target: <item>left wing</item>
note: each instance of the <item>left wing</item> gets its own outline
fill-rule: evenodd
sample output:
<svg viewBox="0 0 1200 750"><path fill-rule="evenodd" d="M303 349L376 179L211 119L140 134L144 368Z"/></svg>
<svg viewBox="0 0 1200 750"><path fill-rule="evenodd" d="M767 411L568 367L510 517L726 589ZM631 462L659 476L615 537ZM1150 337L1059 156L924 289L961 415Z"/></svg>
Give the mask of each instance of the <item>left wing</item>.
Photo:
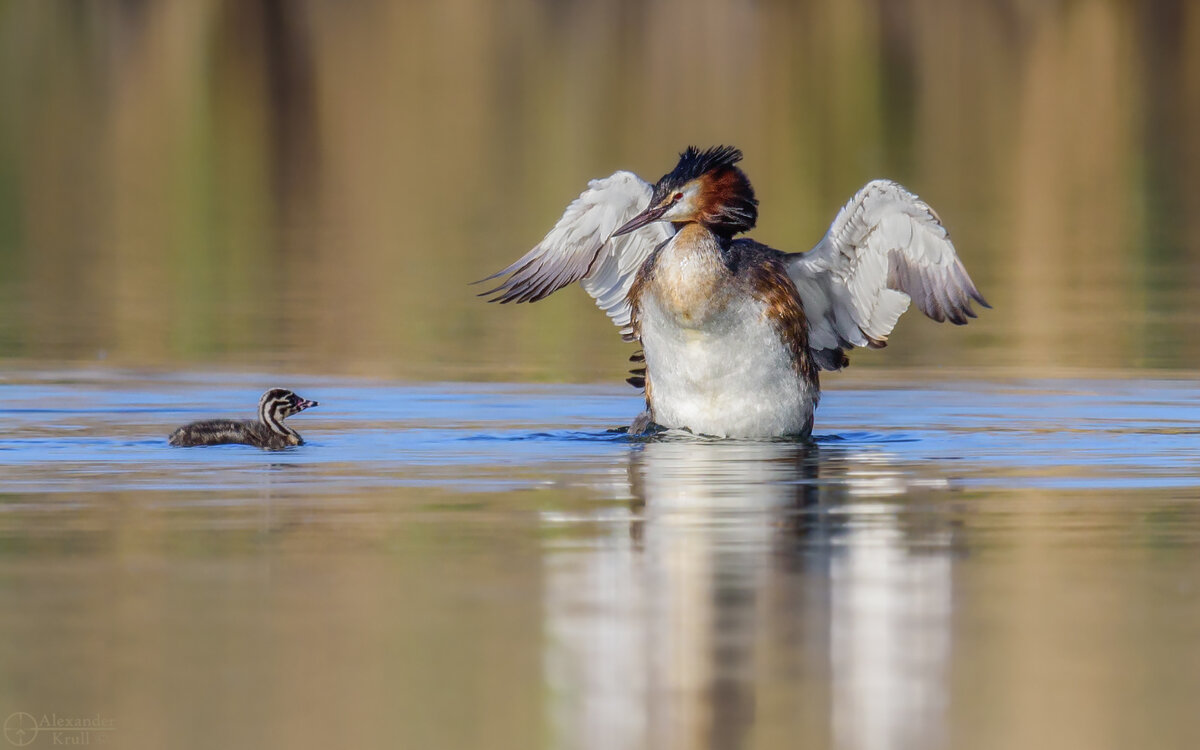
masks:
<svg viewBox="0 0 1200 750"><path fill-rule="evenodd" d="M883 347L898 319L912 300L931 319L962 325L975 316L971 301L990 307L971 280L936 212L898 183L876 179L863 187L839 212L824 238L808 253L787 255L784 261L802 299L809 324L809 347L822 369L836 370L848 364L843 349L862 346Z"/></svg>
<svg viewBox="0 0 1200 750"><path fill-rule="evenodd" d="M535 302L577 280L628 338L630 334L630 307L627 296L639 268L656 247L674 234L673 228L665 222L655 222L628 234L613 238L612 233L646 207L652 194L652 186L631 172L619 171L608 177L590 181L587 190L569 205L561 218L540 243L511 265L482 281L508 276L497 287L481 294L493 302Z"/></svg>

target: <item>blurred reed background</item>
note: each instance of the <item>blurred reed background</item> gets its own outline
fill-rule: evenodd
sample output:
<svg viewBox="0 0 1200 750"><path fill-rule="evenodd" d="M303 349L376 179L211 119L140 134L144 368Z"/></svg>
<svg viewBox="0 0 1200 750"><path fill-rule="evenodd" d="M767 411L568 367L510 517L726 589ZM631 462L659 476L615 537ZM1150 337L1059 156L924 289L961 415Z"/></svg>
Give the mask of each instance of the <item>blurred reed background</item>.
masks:
<svg viewBox="0 0 1200 750"><path fill-rule="evenodd" d="M584 293L574 289L537 306L501 309L478 301L468 283L503 266L538 240L588 180L624 167L655 180L689 144L738 144L762 203L758 239L785 250L807 250L857 186L878 175L898 179L936 206L993 310L964 330L906 317L887 352L858 355L855 368L960 365L1036 375L1071 368L1194 368L1199 364L1200 186L1200 5L1185 1L881 0L592 2L455 0L427 3L230 0L68 2L0 0L0 355L12 362L88 361L147 368L236 367L437 379L617 380L628 350Z"/></svg>

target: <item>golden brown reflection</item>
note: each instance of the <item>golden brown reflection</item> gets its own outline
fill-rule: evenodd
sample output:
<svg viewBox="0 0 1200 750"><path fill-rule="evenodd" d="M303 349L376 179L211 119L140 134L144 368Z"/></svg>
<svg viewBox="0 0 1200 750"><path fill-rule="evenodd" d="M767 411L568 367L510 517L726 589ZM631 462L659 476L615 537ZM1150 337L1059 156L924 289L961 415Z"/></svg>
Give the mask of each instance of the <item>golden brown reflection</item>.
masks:
<svg viewBox="0 0 1200 750"><path fill-rule="evenodd" d="M944 747L947 733L948 671L951 643L953 529L950 515L925 516L925 526L911 526L886 498L900 496L921 503L930 487L945 490L945 481L899 479L886 454L774 443L687 442L648 443L631 454L627 533L614 510L605 514L614 531L587 549L547 558L547 678L557 694L559 739L587 736L581 747L700 747L787 746L786 738L845 748Z"/></svg>
<svg viewBox="0 0 1200 750"><path fill-rule="evenodd" d="M1010 747L1047 742L1062 748L1190 747L1200 739L1191 718L1200 672L1194 641L1200 515L1180 491L1095 492L966 491L940 475L946 466L907 466L885 450L690 442L630 446L627 472L603 474L603 486L581 486L567 467L536 469L542 491L468 493L397 487L341 495L284 482L289 466L264 467L260 489L190 492L54 493L0 498L0 711L102 716L116 721L115 747L161 747L170 745L563 748Z"/></svg>
<svg viewBox="0 0 1200 750"><path fill-rule="evenodd" d="M937 473L897 464L887 453L771 444L650 443L631 454L628 509L609 508L594 515L605 534L545 557L546 678L551 694L552 747L1004 747L1052 740L1060 748L1119 748L1135 737L1186 746L1200 737L1180 719L1190 711L1185 694L1200 687L1200 662L1157 641L1162 615L1190 622L1197 616L1195 596L1145 590L1167 564L1183 581L1200 571L1189 541L1178 547L1154 533L1194 535L1196 515L1174 516L1172 493L1140 493L1140 510L1130 510L1115 493L961 493ZM1158 678L1184 692L1169 695L1148 686ZM1155 690L1149 714L1131 709Z"/></svg>
<svg viewBox="0 0 1200 750"><path fill-rule="evenodd" d="M613 379L622 376L626 351L583 293L569 293L528 310L481 305L466 284L514 258L541 236L587 179L626 167L655 178L686 143L736 142L763 201L758 239L800 251L816 241L839 205L867 178L890 175L923 194L944 216L972 273L997 309L964 330L906 319L888 352L858 356L856 365L1191 366L1200 363L1193 330L1200 316L1193 288L1200 279L1200 194L1191 178L1200 167L1200 7L1185 3L1073 3L890 1L586 3L357 3L201 0L185 3L0 3L0 352L11 358L95 359L148 366L208 362L434 378Z"/></svg>
<svg viewBox="0 0 1200 750"><path fill-rule="evenodd" d="M531 529L506 521L503 535L480 534L454 514L454 498L442 502L430 492L397 492L372 499L322 497L320 501L267 487L250 498L226 494L111 493L7 500L0 526L0 569L7 603L0 615L0 713L102 715L116 722L109 746L143 748L215 744L227 747L537 747L540 741L538 558L528 552ZM59 745L45 732L32 747Z"/></svg>

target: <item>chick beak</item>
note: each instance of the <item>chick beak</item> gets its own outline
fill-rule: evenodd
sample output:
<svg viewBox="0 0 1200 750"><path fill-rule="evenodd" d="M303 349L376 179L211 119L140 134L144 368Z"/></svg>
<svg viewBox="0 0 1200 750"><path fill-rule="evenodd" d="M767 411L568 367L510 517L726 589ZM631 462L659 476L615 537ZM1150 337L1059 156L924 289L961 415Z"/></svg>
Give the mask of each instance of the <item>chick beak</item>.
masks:
<svg viewBox="0 0 1200 750"><path fill-rule="evenodd" d="M318 406L318 402L310 400L305 399L301 399L296 403L295 408L297 412L313 407Z"/></svg>
<svg viewBox="0 0 1200 750"><path fill-rule="evenodd" d="M664 213L673 205L673 202L665 202L657 206L650 207L634 217L615 231L611 236L614 237L626 234L640 228L661 218Z"/></svg>

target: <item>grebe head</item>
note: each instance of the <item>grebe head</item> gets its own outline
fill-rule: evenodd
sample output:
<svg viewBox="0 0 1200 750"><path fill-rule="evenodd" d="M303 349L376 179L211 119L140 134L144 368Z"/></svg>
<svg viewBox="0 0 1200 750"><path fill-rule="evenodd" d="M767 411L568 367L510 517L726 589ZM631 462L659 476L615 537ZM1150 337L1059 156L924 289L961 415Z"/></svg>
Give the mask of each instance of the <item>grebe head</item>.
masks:
<svg viewBox="0 0 1200 750"><path fill-rule="evenodd" d="M260 421L267 425L274 431L284 433L291 432L282 426L282 420L308 408L317 406L318 402L301 398L290 390L279 388L274 388L265 392L260 400L258 414Z"/></svg>
<svg viewBox="0 0 1200 750"><path fill-rule="evenodd" d="M727 238L755 227L757 215L757 202L747 176L734 165L742 159L742 152L734 147L720 146L701 151L690 145L681 155L676 167L656 182L648 207L616 231L613 236L622 235L655 221L669 221L675 223L699 222L716 234Z"/></svg>

